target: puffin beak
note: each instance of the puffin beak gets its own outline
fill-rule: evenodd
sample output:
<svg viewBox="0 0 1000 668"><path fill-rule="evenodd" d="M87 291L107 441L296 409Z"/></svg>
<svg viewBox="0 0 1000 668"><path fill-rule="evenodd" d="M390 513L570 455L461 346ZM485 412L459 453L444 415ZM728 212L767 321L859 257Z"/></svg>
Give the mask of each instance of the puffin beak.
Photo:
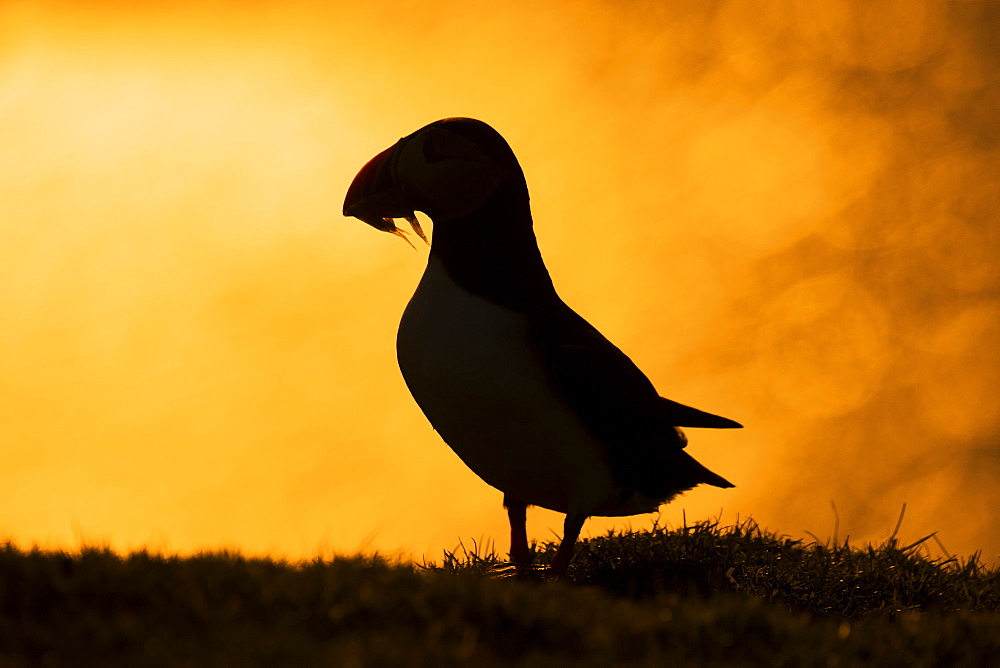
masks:
<svg viewBox="0 0 1000 668"><path fill-rule="evenodd" d="M414 231L425 243L429 243L414 213L414 204L406 194L403 187L395 180L395 166L398 150L404 140L400 140L396 144L375 156L361 170L354 179L348 190L344 203L343 214L350 217L355 217L379 230L399 236L409 243L404 231L395 225L394 218L403 218L410 224Z"/></svg>

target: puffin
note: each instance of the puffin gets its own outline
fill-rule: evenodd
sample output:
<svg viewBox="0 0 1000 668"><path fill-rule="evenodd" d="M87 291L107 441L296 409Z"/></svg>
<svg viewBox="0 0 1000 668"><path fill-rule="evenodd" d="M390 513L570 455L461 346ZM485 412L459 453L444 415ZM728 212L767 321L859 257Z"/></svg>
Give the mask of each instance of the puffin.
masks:
<svg viewBox="0 0 1000 668"><path fill-rule="evenodd" d="M419 238L428 241L414 212L423 212L433 223L427 266L400 320L396 343L398 364L408 390L434 429L476 476L501 492L510 525L510 561L519 573L533 570L527 537L526 510L531 505L565 514L562 540L545 572L554 579L566 575L583 524L590 516L627 516L652 512L678 495L702 484L728 489L734 485L698 462L686 450L687 440L680 428L740 428L738 422L661 397L647 376L626 355L558 297L536 241L525 176L508 142L487 123L469 118L445 118L407 135L366 163L348 188L342 212L384 232L407 238L395 220L406 220Z"/></svg>

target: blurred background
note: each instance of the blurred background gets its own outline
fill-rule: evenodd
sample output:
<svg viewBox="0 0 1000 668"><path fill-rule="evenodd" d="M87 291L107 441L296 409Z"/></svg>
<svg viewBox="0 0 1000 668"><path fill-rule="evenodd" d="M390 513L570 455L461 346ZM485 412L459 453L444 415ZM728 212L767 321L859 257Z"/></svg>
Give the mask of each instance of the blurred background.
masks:
<svg viewBox="0 0 1000 668"><path fill-rule="evenodd" d="M660 522L751 516L766 527L791 535L885 540L906 502L902 541L936 532L949 553L1000 555L1000 135L1000 7L996 3L887 0L732 2L389 2L5 2L0 5L0 532L18 544L74 548L82 543L183 552L226 547L293 558L365 549L433 559L462 539L508 541L500 493L480 482L436 436L408 395L395 363L394 331L428 254L341 214L344 192L360 166L399 137L443 116L474 116L493 124L511 143L528 177L540 246L562 297L635 359L665 396L740 420L743 431L688 430L691 453L739 486L735 490L697 489L663 509ZM584 535L649 526L656 515L588 522ZM561 534L561 516L537 509L528 514L533 538Z"/></svg>

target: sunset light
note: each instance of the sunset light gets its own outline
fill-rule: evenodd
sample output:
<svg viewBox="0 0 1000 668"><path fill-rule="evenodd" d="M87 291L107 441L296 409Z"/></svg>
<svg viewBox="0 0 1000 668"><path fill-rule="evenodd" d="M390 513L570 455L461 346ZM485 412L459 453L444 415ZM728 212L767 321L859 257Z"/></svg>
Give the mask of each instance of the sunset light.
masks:
<svg viewBox="0 0 1000 668"><path fill-rule="evenodd" d="M346 188L367 159L423 125L450 116L480 117L504 134L526 173L539 245L561 297L634 359L666 397L741 421L741 432L688 429L693 455L736 485L731 491L704 487L662 509L662 521L747 517L793 536L832 534L835 517L854 542L885 539L905 503L904 536L915 540L935 531L950 552L1000 557L1000 529L990 510L1000 503L1000 153L997 37L981 28L979 3L837 0L757 3L579 2L544 3L254 2L85 3L25 0L0 4L0 490L0 536L23 546L72 547L92 543L186 553L222 547L295 558L361 550L434 558L469 537L508 545L501 495L470 472L432 429L408 394L395 359L396 328L428 255L341 213ZM532 538L548 539L563 529L559 514L530 510ZM583 535L648 525L653 516L590 520Z"/></svg>

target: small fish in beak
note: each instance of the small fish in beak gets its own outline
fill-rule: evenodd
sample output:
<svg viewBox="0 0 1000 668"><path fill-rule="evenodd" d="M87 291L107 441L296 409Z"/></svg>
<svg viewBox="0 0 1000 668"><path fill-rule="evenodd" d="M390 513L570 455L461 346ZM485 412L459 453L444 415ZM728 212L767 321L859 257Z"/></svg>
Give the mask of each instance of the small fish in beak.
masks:
<svg viewBox="0 0 1000 668"><path fill-rule="evenodd" d="M400 228L396 225L394 217L385 217L377 215L364 217L355 212L353 216L358 218L364 222L381 231L387 232L401 238L415 249L415 247L408 237L406 230ZM408 214L401 217L410 224L417 236L429 245L429 242L419 222L414 214Z"/></svg>
<svg viewBox="0 0 1000 668"><path fill-rule="evenodd" d="M417 235L420 238L429 246L429 242L419 222L414 213L403 217L411 226L413 230Z"/></svg>
<svg viewBox="0 0 1000 668"><path fill-rule="evenodd" d="M408 243L412 248L416 249L414 245L408 237L406 231L396 226L394 220L390 218L385 218L382 223L387 227L380 227L376 226L377 228L392 234L398 236ZM429 242L415 216L405 216L404 219L409 222L416 234L429 246Z"/></svg>

